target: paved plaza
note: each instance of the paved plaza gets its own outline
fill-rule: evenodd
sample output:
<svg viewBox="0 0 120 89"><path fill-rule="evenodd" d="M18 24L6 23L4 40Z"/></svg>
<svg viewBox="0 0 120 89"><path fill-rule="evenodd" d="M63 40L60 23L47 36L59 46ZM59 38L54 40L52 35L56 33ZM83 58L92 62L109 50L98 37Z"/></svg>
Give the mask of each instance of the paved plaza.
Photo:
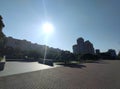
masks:
<svg viewBox="0 0 120 89"><path fill-rule="evenodd" d="M25 73L17 74L6 76L0 77L0 89L120 89L120 61L116 60L111 61L109 60L104 60L106 61L102 61L94 63L87 63L79 65L72 65L60 67L51 68L47 69L30 72Z"/></svg>
<svg viewBox="0 0 120 89"><path fill-rule="evenodd" d="M5 67L3 71L0 71L0 76L6 76L16 74L24 73L34 71L46 69L50 68L54 68L47 65L44 65L37 62L6 62Z"/></svg>

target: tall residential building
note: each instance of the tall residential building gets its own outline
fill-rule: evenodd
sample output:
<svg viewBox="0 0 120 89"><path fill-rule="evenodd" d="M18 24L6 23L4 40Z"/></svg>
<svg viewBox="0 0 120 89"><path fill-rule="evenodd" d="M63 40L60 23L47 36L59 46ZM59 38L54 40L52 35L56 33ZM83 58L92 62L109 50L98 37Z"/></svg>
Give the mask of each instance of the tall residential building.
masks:
<svg viewBox="0 0 120 89"><path fill-rule="evenodd" d="M85 53L89 53L94 54L94 49L93 44L89 41L85 41L84 46L85 44Z"/></svg>
<svg viewBox="0 0 120 89"><path fill-rule="evenodd" d="M96 49L95 52L96 54L100 54L100 49Z"/></svg>
<svg viewBox="0 0 120 89"><path fill-rule="evenodd" d="M78 53L84 53L85 52L85 48L84 39L82 38L78 38L77 41L77 47Z"/></svg>
<svg viewBox="0 0 120 89"><path fill-rule="evenodd" d="M77 40L77 44L73 45L73 53L78 54L88 54L86 53L94 54L94 49L93 44L89 41L84 41L84 39L82 38L78 38Z"/></svg>
<svg viewBox="0 0 120 89"><path fill-rule="evenodd" d="M78 52L78 48L76 44L74 45L73 46L73 53L77 54Z"/></svg>

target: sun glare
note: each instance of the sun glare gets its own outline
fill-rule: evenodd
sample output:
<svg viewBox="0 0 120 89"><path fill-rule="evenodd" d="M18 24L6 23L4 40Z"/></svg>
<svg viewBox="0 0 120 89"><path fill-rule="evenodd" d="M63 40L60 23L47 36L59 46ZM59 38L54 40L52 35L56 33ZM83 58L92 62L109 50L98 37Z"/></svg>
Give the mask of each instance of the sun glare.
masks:
<svg viewBox="0 0 120 89"><path fill-rule="evenodd" d="M54 29L53 25L50 23L47 22L43 24L42 27L43 31L45 34L49 34L53 33Z"/></svg>

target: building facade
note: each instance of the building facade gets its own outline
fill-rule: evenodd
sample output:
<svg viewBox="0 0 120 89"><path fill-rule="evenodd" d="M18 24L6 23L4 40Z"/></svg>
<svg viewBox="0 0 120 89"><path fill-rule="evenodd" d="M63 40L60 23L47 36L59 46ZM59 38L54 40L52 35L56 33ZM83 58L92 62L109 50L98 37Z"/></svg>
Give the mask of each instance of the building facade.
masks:
<svg viewBox="0 0 120 89"><path fill-rule="evenodd" d="M95 52L96 54L100 54L100 49L96 49Z"/></svg>
<svg viewBox="0 0 120 89"><path fill-rule="evenodd" d="M93 44L89 41L88 40L86 41L85 42L83 38L78 38L77 40L77 44L73 45L73 53L78 54L88 54L86 53L94 54L94 49Z"/></svg>
<svg viewBox="0 0 120 89"><path fill-rule="evenodd" d="M25 40L21 40L10 37L6 37L6 41L5 46L8 47L17 48L23 50L32 50L41 51L39 50L43 51L44 50L44 46L43 45L39 45L36 43L32 43L29 41Z"/></svg>

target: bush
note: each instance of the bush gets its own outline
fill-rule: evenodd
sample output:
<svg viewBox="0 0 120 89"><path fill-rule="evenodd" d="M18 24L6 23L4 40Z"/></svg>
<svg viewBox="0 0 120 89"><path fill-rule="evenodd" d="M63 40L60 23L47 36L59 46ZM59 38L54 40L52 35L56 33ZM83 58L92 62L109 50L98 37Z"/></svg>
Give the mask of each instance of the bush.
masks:
<svg viewBox="0 0 120 89"><path fill-rule="evenodd" d="M85 54L81 56L81 59L86 60L98 60L100 58L96 55L92 54Z"/></svg>
<svg viewBox="0 0 120 89"><path fill-rule="evenodd" d="M109 60L107 59L111 60L116 59L116 56L112 56L110 53L106 52L104 53L100 53L99 55L101 59L106 59Z"/></svg>
<svg viewBox="0 0 120 89"><path fill-rule="evenodd" d="M38 59L40 60L38 62L42 64L47 64L45 65L53 66L53 60L49 59L44 59L46 60L42 59Z"/></svg>
<svg viewBox="0 0 120 89"><path fill-rule="evenodd" d="M4 58L0 57L0 61L4 60L2 59Z"/></svg>

